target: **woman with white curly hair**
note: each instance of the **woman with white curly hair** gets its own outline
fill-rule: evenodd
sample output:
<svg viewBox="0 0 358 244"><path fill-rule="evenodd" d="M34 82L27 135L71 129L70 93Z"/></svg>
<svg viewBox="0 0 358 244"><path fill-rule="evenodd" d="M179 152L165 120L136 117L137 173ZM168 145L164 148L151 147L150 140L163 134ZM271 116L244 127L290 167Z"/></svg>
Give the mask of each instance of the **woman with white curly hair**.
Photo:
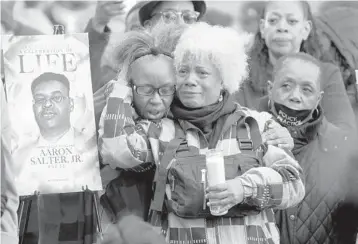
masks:
<svg viewBox="0 0 358 244"><path fill-rule="evenodd" d="M233 95L247 75L247 57L244 50L246 37L237 33L232 29L209 25L205 23L199 23L188 27L180 38L174 52L174 61L177 79L176 92L171 111L176 120L172 123L163 123L156 126L157 130L149 140L152 146L146 153L153 157L157 167L154 195L150 209L150 222L165 235L168 243L199 243L218 244L279 243L279 237L274 218L273 208L283 209L296 205L303 199L305 192L302 180L302 170L289 151L266 143L267 139L262 136L266 128L273 127L280 132L280 126L274 122L269 114L248 110L233 102ZM224 158L226 181L222 184L206 186L206 153L213 150L219 152Z"/></svg>
<svg viewBox="0 0 358 244"><path fill-rule="evenodd" d="M113 168L129 171L146 171L151 165L157 167L154 179L154 194L150 204L149 220L156 230L162 231L169 243L217 243L229 244L258 242L279 244L279 234L275 225L273 208L287 208L299 203L306 193L301 178L302 170L286 147L292 146L292 139L287 130L272 120L271 115L245 109L234 103L233 94L246 77L247 57L244 50L246 37L230 29L197 22L184 30L173 53L176 81L176 90L170 113L159 114L159 109L167 95L174 93L155 85L165 77L154 74L162 74L165 67L154 69L153 63L159 58L171 59L165 55L159 55L150 46L142 45L147 51L141 51L139 55L129 55L129 67L130 73L120 75L131 81L128 90L133 92L133 99L122 89L111 95L99 126L105 131L112 126L111 133L100 133L100 151L103 158ZM206 168L205 153L213 148L223 154L227 181L223 184L211 186L205 190L206 181L205 172ZM155 79L144 87L137 82L149 82L149 76L140 75L139 67L152 67L145 70ZM225 216L213 216L207 206L208 199L211 209L220 208ZM140 118L134 121L131 108L131 100ZM137 102L144 99L148 100L148 105L143 107ZM120 104L110 107L109 101L117 100ZM118 50L124 50L125 46L120 46ZM280 147L271 145L280 143ZM143 113L150 108L149 113Z"/></svg>

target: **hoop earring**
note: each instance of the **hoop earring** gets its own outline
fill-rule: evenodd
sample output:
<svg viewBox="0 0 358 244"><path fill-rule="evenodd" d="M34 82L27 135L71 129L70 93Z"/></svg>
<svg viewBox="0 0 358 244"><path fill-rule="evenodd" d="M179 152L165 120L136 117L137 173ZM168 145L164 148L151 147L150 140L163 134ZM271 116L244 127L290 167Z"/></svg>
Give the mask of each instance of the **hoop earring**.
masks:
<svg viewBox="0 0 358 244"><path fill-rule="evenodd" d="M314 110L317 115L319 115L319 110L317 106L315 110Z"/></svg>

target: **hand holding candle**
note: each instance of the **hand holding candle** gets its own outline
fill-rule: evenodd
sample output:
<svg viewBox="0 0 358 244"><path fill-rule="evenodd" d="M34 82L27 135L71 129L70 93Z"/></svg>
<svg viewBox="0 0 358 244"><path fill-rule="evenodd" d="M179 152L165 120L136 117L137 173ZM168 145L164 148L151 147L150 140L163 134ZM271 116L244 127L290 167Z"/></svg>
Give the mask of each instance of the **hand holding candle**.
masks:
<svg viewBox="0 0 358 244"><path fill-rule="evenodd" d="M224 159L223 155L221 151L213 150L211 150L207 152L206 157L206 162L208 181L209 189L218 185L225 184L225 170ZM208 198L209 200L209 204L211 214L215 216L219 216L224 215L228 212L227 210L223 210L220 206L210 204L212 199L216 199L211 197L212 195L208 194L205 199Z"/></svg>

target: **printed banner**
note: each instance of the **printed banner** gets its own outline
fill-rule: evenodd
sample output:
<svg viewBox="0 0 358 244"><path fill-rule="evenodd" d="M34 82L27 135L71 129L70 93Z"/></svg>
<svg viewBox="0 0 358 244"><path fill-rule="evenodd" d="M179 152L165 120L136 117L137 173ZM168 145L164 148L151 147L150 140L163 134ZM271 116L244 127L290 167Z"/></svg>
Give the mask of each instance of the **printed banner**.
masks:
<svg viewBox="0 0 358 244"><path fill-rule="evenodd" d="M2 45L4 60L5 79L8 102L9 114L12 127L12 153L16 167L16 185L20 195L30 195L37 191L42 194L57 193L79 192L85 187L93 191L102 189L99 167L94 115L88 39L87 34L69 34L71 35L31 36L4 36Z"/></svg>

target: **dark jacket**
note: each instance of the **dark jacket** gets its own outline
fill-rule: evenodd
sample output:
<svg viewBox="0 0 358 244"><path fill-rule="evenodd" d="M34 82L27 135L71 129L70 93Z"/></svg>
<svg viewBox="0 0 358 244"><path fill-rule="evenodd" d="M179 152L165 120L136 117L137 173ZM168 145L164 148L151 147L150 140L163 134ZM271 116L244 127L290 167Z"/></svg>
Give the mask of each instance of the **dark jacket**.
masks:
<svg viewBox="0 0 358 244"><path fill-rule="evenodd" d="M102 67L102 58L109 41L109 37L111 32L109 28L105 26L104 32L100 33L95 30L92 25L92 18L85 29L85 32L88 33L89 39L89 45L91 65L92 83L93 92L94 94L101 88L116 76L116 72L108 67Z"/></svg>
<svg viewBox="0 0 358 244"><path fill-rule="evenodd" d="M297 127L288 127L295 144L292 151L295 157L303 169L306 193L305 198L298 206L284 210L281 210L276 213L276 218L280 233L282 244L296 244L307 243L318 244L341 243L338 239L334 221L332 221L336 213L338 207L343 201L348 189L348 185L345 179L348 171L350 170L349 165L351 158L350 142L354 139L353 136L342 130L326 120L320 107L318 116L312 121ZM269 111L267 98L261 100L260 110L265 111Z"/></svg>
<svg viewBox="0 0 358 244"><path fill-rule="evenodd" d="M356 127L355 116L351 104L347 95L340 71L337 67L332 64L326 63L322 63L322 70L323 75L322 80L322 89L324 93L321 103L324 113L325 118L331 123L336 126L349 132L356 131ZM261 71L258 63L252 62L250 65L250 75L248 80L244 82L241 88L236 95L236 99L240 105L253 109L259 109L260 99L266 95L267 95L267 81L272 79L272 68L270 68L264 72Z"/></svg>
<svg viewBox="0 0 358 244"><path fill-rule="evenodd" d="M352 6L344 6L322 9L319 14L315 19L315 23L317 24L317 28L321 31L328 37L331 42L331 45L335 46L346 61L349 67L354 70L358 68L358 13L357 2L351 1L356 5L356 9ZM333 57L334 59L337 57Z"/></svg>
<svg viewBox="0 0 358 244"><path fill-rule="evenodd" d="M88 33L89 41L90 60L91 69L92 83L92 87L94 95L94 109L95 115L96 131L98 131L98 126L100 117L106 102L105 92L107 88L107 83L111 80L115 79L117 72L111 68L107 66L102 66L102 58L109 41L109 37L111 32L107 26L102 33L97 32L92 25L92 18L84 31Z"/></svg>

